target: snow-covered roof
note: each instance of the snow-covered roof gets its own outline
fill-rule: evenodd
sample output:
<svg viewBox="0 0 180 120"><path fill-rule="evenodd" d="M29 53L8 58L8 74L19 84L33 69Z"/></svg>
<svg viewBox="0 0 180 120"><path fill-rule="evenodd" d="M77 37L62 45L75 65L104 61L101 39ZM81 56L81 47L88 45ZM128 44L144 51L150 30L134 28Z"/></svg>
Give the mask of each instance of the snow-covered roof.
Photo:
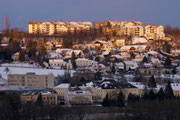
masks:
<svg viewBox="0 0 180 120"><path fill-rule="evenodd" d="M180 53L180 50L172 50L172 53Z"/></svg>
<svg viewBox="0 0 180 120"><path fill-rule="evenodd" d="M48 42L45 43L48 44L52 46L54 46L54 44L48 41Z"/></svg>
<svg viewBox="0 0 180 120"><path fill-rule="evenodd" d="M117 54L113 55L110 57L114 57L118 59L122 59L123 57Z"/></svg>
<svg viewBox="0 0 180 120"><path fill-rule="evenodd" d="M145 85L139 82L128 82L131 84L135 86L139 89L144 89L145 87ZM180 91L180 84L178 83L171 83L171 85L172 89L176 91ZM165 85L163 85L157 84L157 87L153 89L158 90L161 88L165 89ZM149 87L148 89L150 89Z"/></svg>
<svg viewBox="0 0 180 120"><path fill-rule="evenodd" d="M140 58L135 58L137 59L133 59L133 61L138 62L142 61L144 59Z"/></svg>
<svg viewBox="0 0 180 120"><path fill-rule="evenodd" d="M147 43L147 39L143 37L134 37L132 40L132 44L143 43Z"/></svg>
<svg viewBox="0 0 180 120"><path fill-rule="evenodd" d="M150 63L144 63L143 66L147 67L151 67L154 66Z"/></svg>
<svg viewBox="0 0 180 120"><path fill-rule="evenodd" d="M124 42L126 40L124 39L117 39L116 42Z"/></svg>
<svg viewBox="0 0 180 120"><path fill-rule="evenodd" d="M91 95L93 94L89 91L81 90L77 90L79 91L68 91L67 94L70 95Z"/></svg>
<svg viewBox="0 0 180 120"><path fill-rule="evenodd" d="M160 60L156 58L151 58L151 62L154 63L160 63Z"/></svg>
<svg viewBox="0 0 180 120"><path fill-rule="evenodd" d="M71 49L64 48L62 49L58 48L57 50L56 48L56 52L62 53L60 52L66 52L66 54L71 52L73 50Z"/></svg>
<svg viewBox="0 0 180 120"><path fill-rule="evenodd" d="M127 64L134 65L136 63L132 61L124 61L126 65Z"/></svg>
<svg viewBox="0 0 180 120"><path fill-rule="evenodd" d="M61 62L61 63L65 61L62 59L50 59L49 61L50 63L55 62Z"/></svg>
<svg viewBox="0 0 180 120"><path fill-rule="evenodd" d="M111 52L109 51L105 51L101 54L103 55L107 55Z"/></svg>
<svg viewBox="0 0 180 120"><path fill-rule="evenodd" d="M133 47L136 49L142 50L146 48L148 46L146 45L130 45L128 46L123 46L119 49L122 50L128 50Z"/></svg>
<svg viewBox="0 0 180 120"><path fill-rule="evenodd" d="M60 84L54 88L69 88L70 86L70 84L68 83L64 83Z"/></svg>
<svg viewBox="0 0 180 120"><path fill-rule="evenodd" d="M49 52L49 58L63 58L62 55L58 52Z"/></svg>
<svg viewBox="0 0 180 120"><path fill-rule="evenodd" d="M41 93L40 91L41 95L49 95L54 94L54 92L48 91L41 91Z"/></svg>
<svg viewBox="0 0 180 120"><path fill-rule="evenodd" d="M160 54L156 51L150 51L146 53L154 55Z"/></svg>
<svg viewBox="0 0 180 120"><path fill-rule="evenodd" d="M23 67L19 66L15 67L11 66L13 67L8 67L9 71L9 72L6 73L6 71L4 71L6 67L4 66L3 68L1 65L0 69L0 73L2 76L2 78L7 80L8 76L8 74L26 74L28 72L33 72L38 75L42 75L53 74L55 76L60 75L64 75L64 71L66 70L49 69L40 68L30 67ZM74 72L74 70L70 70L71 74L75 73Z"/></svg>
<svg viewBox="0 0 180 120"><path fill-rule="evenodd" d="M0 44L0 46L5 46L3 47L10 45L8 44Z"/></svg>
<svg viewBox="0 0 180 120"><path fill-rule="evenodd" d="M79 58L74 61L91 61L89 59L85 58Z"/></svg>
<svg viewBox="0 0 180 120"><path fill-rule="evenodd" d="M77 55L83 52L81 51L83 50L73 50L69 53L72 54L73 52Z"/></svg>

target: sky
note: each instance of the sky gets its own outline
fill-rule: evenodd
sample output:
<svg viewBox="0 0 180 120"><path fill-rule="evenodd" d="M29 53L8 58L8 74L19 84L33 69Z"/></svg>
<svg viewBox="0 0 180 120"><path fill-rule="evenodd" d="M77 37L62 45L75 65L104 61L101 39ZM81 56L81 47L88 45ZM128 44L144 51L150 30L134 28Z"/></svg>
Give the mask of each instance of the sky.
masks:
<svg viewBox="0 0 180 120"><path fill-rule="evenodd" d="M11 28L16 27L23 29L26 31L28 30L28 22L33 21L61 21L59 20L68 21L91 21L91 22L108 20L123 21L129 21L134 20L143 22L145 24L149 23L154 24L170 25L174 27L180 27L180 0L0 0L0 30L5 29L5 16L9 17Z"/></svg>

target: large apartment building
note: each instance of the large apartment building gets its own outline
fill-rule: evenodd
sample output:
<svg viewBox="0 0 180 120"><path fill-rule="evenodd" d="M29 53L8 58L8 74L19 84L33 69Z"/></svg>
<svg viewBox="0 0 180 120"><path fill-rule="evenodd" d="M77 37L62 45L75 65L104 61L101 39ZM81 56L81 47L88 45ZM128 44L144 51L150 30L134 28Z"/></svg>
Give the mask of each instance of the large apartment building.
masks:
<svg viewBox="0 0 180 120"><path fill-rule="evenodd" d="M161 25L144 25L145 31L145 35L144 36L148 39L153 39L151 40L156 39L165 39L164 27Z"/></svg>
<svg viewBox="0 0 180 120"><path fill-rule="evenodd" d="M102 22L96 22L95 25L96 28L103 27L108 27L110 25L112 30L115 31L116 31L116 33L122 36L132 36L145 37L150 40L154 40L154 39L156 40L161 39L159 40L165 39L164 27L161 25L149 25L151 24L145 25L138 21L104 21Z"/></svg>
<svg viewBox="0 0 180 120"><path fill-rule="evenodd" d="M53 22L48 22L36 21L32 21L34 22L29 22L29 33L32 34L39 34L37 33L44 34L56 34L64 32L68 32L68 31L72 32L76 30L87 30L91 28L92 27L92 23L90 22L55 22L57 21Z"/></svg>
<svg viewBox="0 0 180 120"><path fill-rule="evenodd" d="M9 74L8 77L8 85L11 86L15 86L29 88L53 88L54 86L54 76L53 74L37 75L34 73L28 73L26 74Z"/></svg>

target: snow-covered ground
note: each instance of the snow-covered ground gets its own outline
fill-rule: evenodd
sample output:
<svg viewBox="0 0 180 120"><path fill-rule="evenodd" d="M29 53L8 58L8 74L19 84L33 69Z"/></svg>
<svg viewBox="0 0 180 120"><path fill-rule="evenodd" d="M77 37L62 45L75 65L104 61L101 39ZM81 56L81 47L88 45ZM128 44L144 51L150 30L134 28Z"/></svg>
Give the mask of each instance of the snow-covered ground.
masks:
<svg viewBox="0 0 180 120"><path fill-rule="evenodd" d="M0 70L0 74L2 77L3 78L7 80L8 76L8 74L26 74L28 72L34 72L34 73L39 75L46 74L52 74L56 77L58 75L63 75L65 70L51 69L36 68L28 67L30 68L26 67L8 67L9 71L10 72L6 72L6 67L4 66L2 67L1 65ZM71 75L74 71L72 70L70 71Z"/></svg>

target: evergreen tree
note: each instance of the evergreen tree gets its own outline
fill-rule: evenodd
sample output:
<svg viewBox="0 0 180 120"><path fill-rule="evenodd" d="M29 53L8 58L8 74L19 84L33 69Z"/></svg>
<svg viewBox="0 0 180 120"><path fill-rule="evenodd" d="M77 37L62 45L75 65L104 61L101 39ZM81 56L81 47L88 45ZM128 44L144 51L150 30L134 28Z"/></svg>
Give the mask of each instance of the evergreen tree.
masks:
<svg viewBox="0 0 180 120"><path fill-rule="evenodd" d="M148 63L148 60L146 56L145 56L142 61L144 63Z"/></svg>
<svg viewBox="0 0 180 120"><path fill-rule="evenodd" d="M11 40L9 44L9 48L13 54L14 53L15 53L19 51L20 50L20 46L19 42L15 41L16 40Z"/></svg>
<svg viewBox="0 0 180 120"><path fill-rule="evenodd" d="M110 101L108 95L108 93L107 93L105 98L103 99L102 106L107 107L111 106L110 105Z"/></svg>
<svg viewBox="0 0 180 120"><path fill-rule="evenodd" d="M171 99L174 98L174 94L169 80L165 89L165 95L167 99Z"/></svg>
<svg viewBox="0 0 180 120"><path fill-rule="evenodd" d="M74 51L73 51L71 56L71 60L73 68L75 69L77 66L76 65L76 61L75 63L76 57Z"/></svg>
<svg viewBox="0 0 180 120"><path fill-rule="evenodd" d="M176 72L176 68L174 67L172 71L172 75L173 73L175 76Z"/></svg>
<svg viewBox="0 0 180 120"><path fill-rule="evenodd" d="M130 59L134 59L136 56L137 55L133 52L131 52L130 55Z"/></svg>
<svg viewBox="0 0 180 120"><path fill-rule="evenodd" d="M155 100L156 99L156 95L153 90L150 90L148 96L149 100Z"/></svg>
<svg viewBox="0 0 180 120"><path fill-rule="evenodd" d="M130 93L131 94L129 94L127 99L128 103L133 103L139 100L141 98L138 96L134 95Z"/></svg>
<svg viewBox="0 0 180 120"><path fill-rule="evenodd" d="M18 96L14 93L10 96L10 104L12 107L13 114L14 116L14 120L19 120L20 118L20 114L21 106L20 97Z"/></svg>
<svg viewBox="0 0 180 120"><path fill-rule="evenodd" d="M21 50L19 54L19 60L21 61L25 61L25 51L23 50Z"/></svg>
<svg viewBox="0 0 180 120"><path fill-rule="evenodd" d="M107 28L111 29L112 27L111 22L109 20L107 23Z"/></svg>
<svg viewBox="0 0 180 120"><path fill-rule="evenodd" d="M41 92L38 97L36 102L35 103L36 105L42 107L43 106L43 102L42 95Z"/></svg>
<svg viewBox="0 0 180 120"><path fill-rule="evenodd" d="M161 87L157 94L157 97L159 101L163 101L165 98L165 94L162 88Z"/></svg>
<svg viewBox="0 0 180 120"><path fill-rule="evenodd" d="M169 69L172 68L171 59L168 57L167 57L164 64L165 68Z"/></svg>
<svg viewBox="0 0 180 120"><path fill-rule="evenodd" d="M116 71L114 64L113 65L111 69L111 71L114 75Z"/></svg>
<svg viewBox="0 0 180 120"><path fill-rule="evenodd" d="M125 97L122 91L118 94L117 99L117 101L116 106L119 107L124 107L125 105Z"/></svg>
<svg viewBox="0 0 180 120"><path fill-rule="evenodd" d="M148 82L148 87L151 88L156 88L157 87L154 76L152 75Z"/></svg>
<svg viewBox="0 0 180 120"><path fill-rule="evenodd" d="M163 46L164 51L168 53L171 53L171 50L172 46L167 42L165 42L165 44Z"/></svg>
<svg viewBox="0 0 180 120"><path fill-rule="evenodd" d="M65 48L71 48L72 46L72 42L69 37L65 37L67 38L64 38L62 42L62 46Z"/></svg>
<svg viewBox="0 0 180 120"><path fill-rule="evenodd" d="M147 93L143 94L143 98L142 96L143 100L148 100L149 99L149 95Z"/></svg>
<svg viewBox="0 0 180 120"><path fill-rule="evenodd" d="M8 67L6 67L4 71L6 72L6 74L10 71Z"/></svg>
<svg viewBox="0 0 180 120"><path fill-rule="evenodd" d="M102 78L101 72L96 72L95 76L95 80L101 80Z"/></svg>

